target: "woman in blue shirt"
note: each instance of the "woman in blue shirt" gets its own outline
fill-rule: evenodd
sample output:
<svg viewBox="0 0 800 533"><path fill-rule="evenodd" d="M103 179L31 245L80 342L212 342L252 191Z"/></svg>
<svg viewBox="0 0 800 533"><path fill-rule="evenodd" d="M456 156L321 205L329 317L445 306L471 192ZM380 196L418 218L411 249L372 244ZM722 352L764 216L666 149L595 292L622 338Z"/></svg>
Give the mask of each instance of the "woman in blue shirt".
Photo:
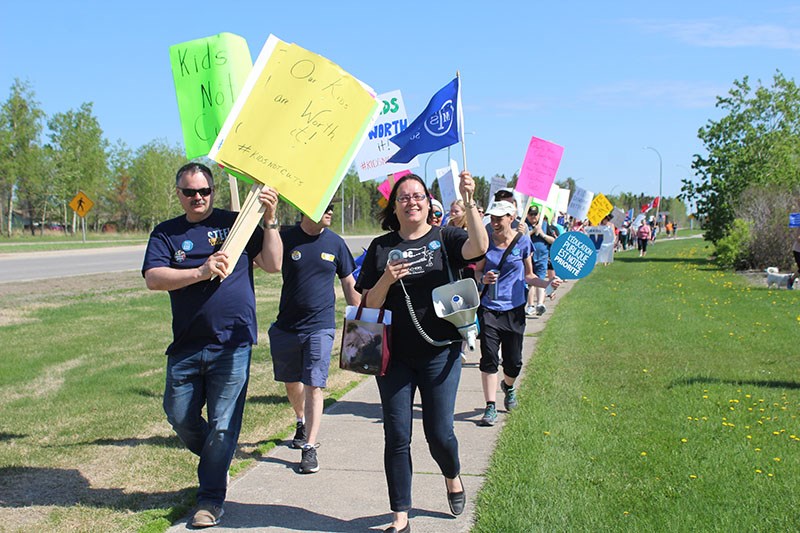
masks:
<svg viewBox="0 0 800 533"><path fill-rule="evenodd" d="M534 274L532 259L532 243L528 237L519 238L520 233L510 226L517 210L511 202L499 201L487 213L491 218L492 231L486 256L476 266L476 279L480 279L487 288L483 293L478 314L480 327L481 355L480 365L482 384L486 405L485 412L480 425L493 426L497 418L496 403L496 392L498 381L499 353L502 346L503 379L500 384L505 395L504 404L507 412L517 405L515 382L522 368L522 347L525 325L526 283L533 287L546 287L550 282L555 289L562 281L556 277L551 282Z"/></svg>

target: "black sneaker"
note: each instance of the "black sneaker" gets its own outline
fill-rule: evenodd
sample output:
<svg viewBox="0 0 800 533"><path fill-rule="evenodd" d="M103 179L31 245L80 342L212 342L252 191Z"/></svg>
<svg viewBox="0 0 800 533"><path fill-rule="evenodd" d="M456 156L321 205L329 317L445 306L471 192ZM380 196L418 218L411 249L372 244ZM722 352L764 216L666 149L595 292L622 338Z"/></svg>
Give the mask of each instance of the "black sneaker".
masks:
<svg viewBox="0 0 800 533"><path fill-rule="evenodd" d="M291 447L295 449L302 449L307 442L307 437L306 428L304 423L299 420L296 424L296 432L293 438L291 443Z"/></svg>
<svg viewBox="0 0 800 533"><path fill-rule="evenodd" d="M319 466L317 458L317 452L316 450L319 444L311 445L306 444L302 449L302 455L300 463L300 473L307 474L315 473L319 471Z"/></svg>

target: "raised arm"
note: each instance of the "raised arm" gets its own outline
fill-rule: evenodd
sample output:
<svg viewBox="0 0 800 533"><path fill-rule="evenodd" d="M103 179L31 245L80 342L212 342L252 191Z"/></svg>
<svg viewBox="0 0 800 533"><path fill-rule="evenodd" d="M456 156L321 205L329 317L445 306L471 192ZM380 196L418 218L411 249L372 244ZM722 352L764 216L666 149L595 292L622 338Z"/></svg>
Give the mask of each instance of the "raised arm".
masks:
<svg viewBox="0 0 800 533"><path fill-rule="evenodd" d="M462 257L466 259L473 259L484 255L489 246L488 235L483 225L474 200L475 183L471 175L466 169L460 173L460 180L459 189L462 195L466 210L466 217L468 238L464 243L462 247Z"/></svg>

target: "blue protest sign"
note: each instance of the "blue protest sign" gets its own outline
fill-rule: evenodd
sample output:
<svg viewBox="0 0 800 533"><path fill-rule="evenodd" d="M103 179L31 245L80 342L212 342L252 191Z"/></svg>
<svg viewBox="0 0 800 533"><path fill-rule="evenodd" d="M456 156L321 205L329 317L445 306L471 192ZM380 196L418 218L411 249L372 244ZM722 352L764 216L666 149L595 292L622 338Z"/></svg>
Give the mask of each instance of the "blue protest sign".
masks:
<svg viewBox="0 0 800 533"><path fill-rule="evenodd" d="M790 213L789 216L789 227L800 227L800 213Z"/></svg>
<svg viewBox="0 0 800 533"><path fill-rule="evenodd" d="M594 268L597 258L597 251L593 242L588 236L580 232L567 232L558 237L551 246L550 256L553 267L557 276L563 279L579 279L588 275Z"/></svg>

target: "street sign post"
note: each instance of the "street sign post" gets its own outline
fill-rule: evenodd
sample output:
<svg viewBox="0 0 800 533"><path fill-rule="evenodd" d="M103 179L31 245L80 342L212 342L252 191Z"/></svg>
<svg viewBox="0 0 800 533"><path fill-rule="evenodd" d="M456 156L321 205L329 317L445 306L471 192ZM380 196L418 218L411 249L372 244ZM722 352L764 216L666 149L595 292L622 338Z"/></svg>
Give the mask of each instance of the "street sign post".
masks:
<svg viewBox="0 0 800 533"><path fill-rule="evenodd" d="M91 210L95 203L85 194L80 190L70 202L69 205L73 210L77 214L81 217L82 233L83 242L86 242L85 221L85 215Z"/></svg>

